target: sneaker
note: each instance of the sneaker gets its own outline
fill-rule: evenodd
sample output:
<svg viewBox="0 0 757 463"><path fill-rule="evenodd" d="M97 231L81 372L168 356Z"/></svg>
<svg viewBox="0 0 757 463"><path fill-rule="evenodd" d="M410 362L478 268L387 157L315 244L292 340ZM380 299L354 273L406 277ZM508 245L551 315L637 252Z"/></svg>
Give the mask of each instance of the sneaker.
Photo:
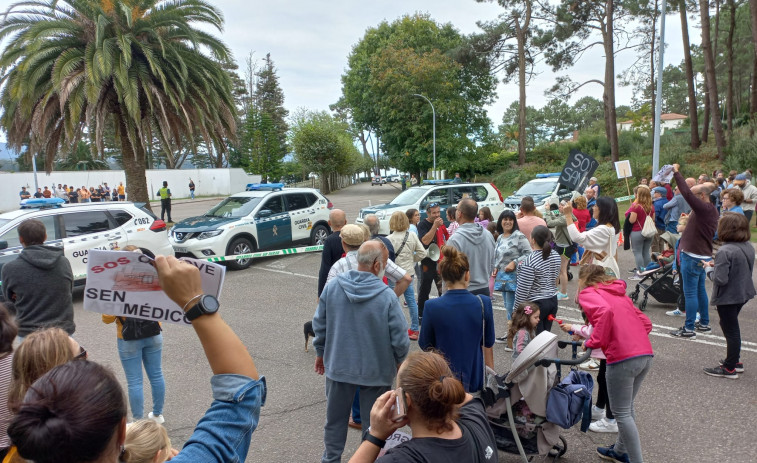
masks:
<svg viewBox="0 0 757 463"><path fill-rule="evenodd" d="M164 418L162 414L157 415L157 416L152 413L154 412L150 412L148 415L148 419L154 420L155 421L159 424L163 424L165 422Z"/></svg>
<svg viewBox="0 0 757 463"><path fill-rule="evenodd" d="M742 362L738 362L735 366L735 371L738 373L743 373L744 371L744 367ZM724 365L725 361L726 360L720 360L719 365Z"/></svg>
<svg viewBox="0 0 757 463"><path fill-rule="evenodd" d="M569 298L567 294L565 294L558 292L557 295L557 300L566 300Z"/></svg>
<svg viewBox="0 0 757 463"><path fill-rule="evenodd" d="M417 341L419 336L419 331L414 331L410 330L408 334L410 340Z"/></svg>
<svg viewBox="0 0 757 463"><path fill-rule="evenodd" d="M607 447L597 447L597 453L601 459L614 462L621 463L630 463L630 460L628 454L620 454L614 451L614 444Z"/></svg>
<svg viewBox="0 0 757 463"><path fill-rule="evenodd" d="M578 368L582 370L589 371L594 371L598 370L599 366L599 361L595 359L590 359L580 364Z"/></svg>
<svg viewBox="0 0 757 463"><path fill-rule="evenodd" d="M504 350L506 351L504 352L513 352L513 348L508 346L505 346Z"/></svg>
<svg viewBox="0 0 757 463"><path fill-rule="evenodd" d="M627 279L633 281L638 281L643 280L643 278L638 272Z"/></svg>
<svg viewBox="0 0 757 463"><path fill-rule="evenodd" d="M637 273L637 268L633 268L628 271L628 273L633 274Z"/></svg>
<svg viewBox="0 0 757 463"><path fill-rule="evenodd" d="M703 370L706 375L717 377L721 377L731 379L738 379L739 376L735 369L731 370L725 368L725 367L721 365L716 367L710 368L704 368Z"/></svg>
<svg viewBox="0 0 757 463"><path fill-rule="evenodd" d="M668 316L680 316L685 317L685 313L676 308L676 309L671 311L667 311L666 314Z"/></svg>
<svg viewBox="0 0 757 463"><path fill-rule="evenodd" d="M697 332L688 330L684 327L682 327L677 330L671 331L669 333L670 335L675 337L690 338L696 338L696 333Z"/></svg>
<svg viewBox="0 0 757 463"><path fill-rule="evenodd" d="M594 405L592 405L591 412L591 418L593 421L600 420L605 418L605 410L597 407Z"/></svg>
<svg viewBox="0 0 757 463"><path fill-rule="evenodd" d="M501 336L495 338L495 343L507 343L507 336Z"/></svg>
<svg viewBox="0 0 757 463"><path fill-rule="evenodd" d="M708 325L704 325L702 324L698 321L695 322L695 327L696 331L703 332L708 332L712 331L712 328Z"/></svg>
<svg viewBox="0 0 757 463"><path fill-rule="evenodd" d="M700 322L701 316L698 312L695 319L695 323L698 324Z"/></svg>
<svg viewBox="0 0 757 463"><path fill-rule="evenodd" d="M617 423L615 419L609 419L605 417L601 419L590 424L589 429L590 431L600 433L614 433L618 432L618 427Z"/></svg>

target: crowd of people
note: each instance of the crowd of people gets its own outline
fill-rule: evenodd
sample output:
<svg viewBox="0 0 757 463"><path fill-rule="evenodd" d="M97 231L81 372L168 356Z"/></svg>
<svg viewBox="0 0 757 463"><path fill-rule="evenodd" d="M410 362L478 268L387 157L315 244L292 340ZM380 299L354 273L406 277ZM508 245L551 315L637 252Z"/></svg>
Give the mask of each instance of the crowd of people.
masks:
<svg viewBox="0 0 757 463"><path fill-rule="evenodd" d="M94 202L117 201L126 201L126 190L122 181L118 185L112 188L106 183L101 184L97 186L90 186L88 189L84 184L80 187L70 186L66 184L58 184L57 186L38 188L36 192L29 191L26 186L22 186L19 196L21 200L33 198L59 198L70 204Z"/></svg>

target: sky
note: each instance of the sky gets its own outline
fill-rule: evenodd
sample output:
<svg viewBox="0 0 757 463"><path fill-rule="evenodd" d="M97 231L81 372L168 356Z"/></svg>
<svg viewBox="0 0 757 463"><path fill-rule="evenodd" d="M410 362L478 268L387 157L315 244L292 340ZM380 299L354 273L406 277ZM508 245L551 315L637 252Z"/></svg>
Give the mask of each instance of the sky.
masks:
<svg viewBox="0 0 757 463"><path fill-rule="evenodd" d="M426 13L439 23L451 22L463 35L479 32L477 21L495 20L504 10L495 2L478 3L474 0L381 0L373 2L363 2L352 0L313 1L291 0L267 1L219 0L214 2L224 15L226 23L221 37L232 50L241 69L249 52L254 52L253 58L261 59L270 52L278 73L285 98L285 106L291 113L301 107L313 110L328 110L328 106L338 100L341 94L341 77L347 66L347 58L353 46L359 42L368 28L374 27L384 20L391 22L401 16L418 12ZM536 67L539 74L533 78L527 89L527 104L539 108L547 102L544 92L554 84L556 75L569 74L574 81L579 82L591 79L602 79L604 74L604 61L602 47L598 46L582 57L572 69L554 74L546 64ZM665 64L678 64L683 60L680 22L676 14L667 16ZM495 127L500 124L505 109L518 98L517 80L514 84L500 84L497 90L497 100L487 109ZM620 73L636 59L636 51L620 52L616 59L616 72ZM589 84L576 94L570 102L587 95L602 99L602 87L596 84ZM633 95L631 87L616 87L616 105L630 104ZM699 42L699 30L692 30L690 36L692 42Z"/></svg>

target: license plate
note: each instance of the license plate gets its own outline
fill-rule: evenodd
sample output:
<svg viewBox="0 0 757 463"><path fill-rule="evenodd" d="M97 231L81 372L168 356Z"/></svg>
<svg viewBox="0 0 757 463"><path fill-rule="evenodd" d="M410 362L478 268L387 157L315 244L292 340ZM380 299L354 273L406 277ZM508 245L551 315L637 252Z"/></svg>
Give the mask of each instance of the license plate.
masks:
<svg viewBox="0 0 757 463"><path fill-rule="evenodd" d="M188 248L184 247L178 247L174 246L173 248L175 253L186 253L188 252Z"/></svg>

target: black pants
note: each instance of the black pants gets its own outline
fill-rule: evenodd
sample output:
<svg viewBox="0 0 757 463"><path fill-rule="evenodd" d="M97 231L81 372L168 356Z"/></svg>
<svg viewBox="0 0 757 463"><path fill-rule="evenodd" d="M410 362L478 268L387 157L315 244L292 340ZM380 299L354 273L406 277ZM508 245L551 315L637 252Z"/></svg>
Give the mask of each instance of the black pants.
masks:
<svg viewBox="0 0 757 463"><path fill-rule="evenodd" d="M721 328L726 339L727 349L726 357L723 366L728 369L733 369L740 360L740 352L741 344L740 329L738 321L738 316L744 304L735 304L733 305L721 305L717 306Z"/></svg>
<svg viewBox="0 0 757 463"><path fill-rule="evenodd" d="M543 331L550 331L553 322L548 320L548 316L551 315L556 316L558 308L557 299L557 295L547 299L536 300L532 301L540 308L540 319L535 330L536 335L540 334Z"/></svg>
<svg viewBox="0 0 757 463"><path fill-rule="evenodd" d="M471 290L470 292L475 295L483 295L491 297L491 295L488 287L484 287L476 290Z"/></svg>
<svg viewBox="0 0 757 463"><path fill-rule="evenodd" d="M168 199L161 199L161 220L164 220L164 218L167 212L168 218L168 222L173 222L171 218L171 200L170 198Z"/></svg>
<svg viewBox="0 0 757 463"><path fill-rule="evenodd" d="M423 315L423 311L426 301L428 300L432 285L438 276L437 267L437 263L428 259L421 260L421 281L418 296L418 314L421 319Z"/></svg>
<svg viewBox="0 0 757 463"><path fill-rule="evenodd" d="M605 416L609 419L615 419L611 409L607 391L607 385L605 376L607 366L606 359L600 359L600 364L597 379L597 383L599 387L596 405L600 409L604 408L606 411Z"/></svg>

